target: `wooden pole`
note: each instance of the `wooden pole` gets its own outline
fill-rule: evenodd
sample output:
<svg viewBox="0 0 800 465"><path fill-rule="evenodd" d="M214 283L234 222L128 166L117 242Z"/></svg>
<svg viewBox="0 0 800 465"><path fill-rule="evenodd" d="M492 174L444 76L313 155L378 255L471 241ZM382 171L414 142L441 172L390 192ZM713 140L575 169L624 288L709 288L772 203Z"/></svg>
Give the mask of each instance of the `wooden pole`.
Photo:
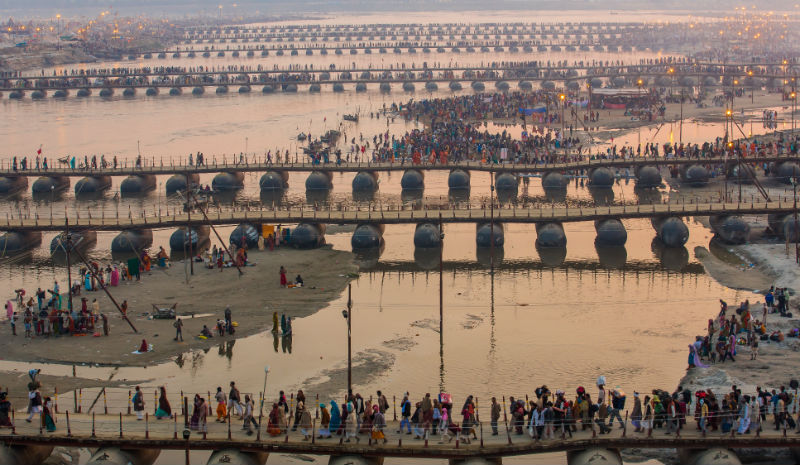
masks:
<svg viewBox="0 0 800 465"><path fill-rule="evenodd" d="M138 331L121 308L117 302L108 290L104 283L100 279L94 271L92 266L88 262L80 251L76 249L74 252L77 254L80 259L86 266L89 271L92 275L97 281L100 285L103 290L112 302L117 308L123 318L136 333L138 333Z"/></svg>

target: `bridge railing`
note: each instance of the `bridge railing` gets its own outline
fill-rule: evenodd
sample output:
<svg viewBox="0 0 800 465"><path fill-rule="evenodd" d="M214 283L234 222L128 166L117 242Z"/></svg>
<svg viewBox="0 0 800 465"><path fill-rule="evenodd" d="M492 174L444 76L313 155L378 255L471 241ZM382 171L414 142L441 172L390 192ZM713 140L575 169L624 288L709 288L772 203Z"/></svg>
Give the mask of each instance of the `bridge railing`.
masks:
<svg viewBox="0 0 800 465"><path fill-rule="evenodd" d="M603 156L577 155L564 156L563 151L547 154L547 158L531 152L522 152L519 158L503 160L497 163L479 158L478 154L471 154L457 161L451 159L444 163L425 159L413 164L409 156L393 160L376 159L374 151L370 154L362 155L356 152L343 152L341 162L337 162L333 156L329 162L311 162L307 155L296 151L287 158L283 155L270 154L269 160L267 153L245 152L238 154L218 154L204 155L204 163L199 166L194 153L190 165L188 156L164 155L149 155L141 157L138 164L137 157L117 157L116 167L114 163L114 155L106 156L106 167L102 166L101 156L96 155L96 168L91 164L92 156L75 156L75 168L70 167L71 156L67 156L67 162L58 161L65 157L55 156L48 157L48 165L46 170L42 164L37 169L35 157L27 157L28 166L24 171L20 165L22 157L18 157L16 171L13 166L13 157L0 160L0 172L4 171L8 174L25 174L89 176L96 174L111 174L115 171L146 170L166 173L202 171L223 171L227 169L256 168L265 170L287 168L313 170L317 168L351 170L387 167L404 167L408 169L432 167L448 167L468 169L518 167L523 171L527 168L532 170L554 168L567 170L589 169L595 166L612 164L622 166L627 163L640 165L655 162L661 163L673 161L680 164L690 161L706 164L735 163L737 158L716 155L691 157L645 156L607 158ZM778 151L770 150L766 153L741 158L743 163L759 163L763 160L789 161L798 160L800 156L791 153L785 147Z"/></svg>
<svg viewBox="0 0 800 465"><path fill-rule="evenodd" d="M446 446L430 444L432 448L468 447L472 448L517 446L537 443L544 440L577 441L596 438L608 429L608 437L647 439L671 430L676 436L697 439L711 437L713 430L716 438L758 437L787 439L788 421L798 414L796 389L792 401L782 413L773 402L758 403L754 400L747 404L747 410L741 408L745 402L743 396L736 410L727 409L720 397L717 409L712 404L705 420L706 431L701 430L698 397L693 395L687 404L680 398L675 400L676 406L674 417L667 412L656 413L655 405L650 413L644 404L638 417L632 410L635 399L629 394L620 410L607 405L608 412L591 413L565 394L570 403L564 416L532 421L531 410L542 400L524 393L517 398L495 395L500 411L499 419L492 419L492 395L472 397L473 416L467 417L460 407L462 398L454 397L450 404L451 426L435 419L428 424L421 417L418 423L403 425L403 396L387 396L391 404L383 411L388 425L382 431L399 448L429 448L429 441L443 444L442 432L455 437L455 445L448 441ZM299 427L296 415L298 400L291 394L285 398L284 419L280 425L268 425L269 412L279 399L260 393L247 393L253 400L254 437L233 416L240 411L238 406L226 401L226 408L218 410L213 391L175 393L170 399L171 415L158 417L159 387L142 385L144 409L140 415L132 402L134 391L118 388L89 389L59 393L58 389L42 394L49 399L47 405L55 422L55 431L49 431L39 416L31 415L35 423L22 422L27 395L12 396L11 427L0 429L0 441L22 436L28 441L32 437L116 438L131 441L180 439L184 428L193 430L192 439L227 441L236 440L280 443L309 441L303 435L311 435L310 444L342 445L346 436L335 431L327 438L317 437L321 427L320 403L331 409L330 397L307 393L304 404L312 419L308 432ZM372 428L362 426L363 413L358 412L358 432L368 437ZM198 411L194 404L195 396L203 398L202 411ZM364 398L365 407L377 403L377 399L370 396ZM415 413L417 398L410 398L410 414ZM513 406L521 406L525 411L520 417ZM406 437L405 431L411 431L421 439ZM340 409L347 403L343 398L337 401ZM278 426L279 432L271 431L269 426Z"/></svg>
<svg viewBox="0 0 800 465"><path fill-rule="evenodd" d="M301 206L243 207L221 207L206 212L210 222L216 224L234 224L244 222L275 223L289 224L303 222L338 223L362 222L393 223L438 222L480 222L493 220L500 222L560 222L583 221L609 217L624 219L631 218L665 216L687 216L725 214L759 214L790 211L794 204L791 198L780 197L772 202L758 201L751 197L751 202L697 202L665 203L597 206L560 207L552 206L519 207L515 205L495 206L494 210L485 205L478 208L441 205L436 206L422 205L417 208L413 205L350 205L340 204L321 207L306 205ZM91 210L64 210L64 217L52 215L40 216L38 212L6 212L5 227L9 230L48 228L66 228L68 219L70 227L83 228L117 229L136 228L155 228L183 225L189 222L189 215L180 208L176 207L150 210L144 209L135 213L130 207L126 213L118 211L107 215L103 209L99 215ZM205 222L202 215L196 212L191 216L196 225Z"/></svg>

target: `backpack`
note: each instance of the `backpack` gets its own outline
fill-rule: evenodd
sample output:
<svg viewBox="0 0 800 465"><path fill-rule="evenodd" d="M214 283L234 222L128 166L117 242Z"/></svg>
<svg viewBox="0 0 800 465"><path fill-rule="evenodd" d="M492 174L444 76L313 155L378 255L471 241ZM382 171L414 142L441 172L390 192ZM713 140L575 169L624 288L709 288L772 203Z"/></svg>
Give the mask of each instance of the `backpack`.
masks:
<svg viewBox="0 0 800 465"><path fill-rule="evenodd" d="M589 413L590 417L596 414L599 409L598 405L596 404L589 404Z"/></svg>

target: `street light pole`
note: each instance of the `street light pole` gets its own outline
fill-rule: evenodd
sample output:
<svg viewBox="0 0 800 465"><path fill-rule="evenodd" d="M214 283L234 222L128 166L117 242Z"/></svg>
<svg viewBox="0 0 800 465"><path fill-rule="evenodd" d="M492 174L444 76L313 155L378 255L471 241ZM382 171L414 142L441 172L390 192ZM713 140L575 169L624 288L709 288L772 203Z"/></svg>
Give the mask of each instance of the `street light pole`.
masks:
<svg viewBox="0 0 800 465"><path fill-rule="evenodd" d="M683 145L682 144L682 136L683 114L684 92L683 86L682 88L681 86L680 95L680 113L679 134L679 144Z"/></svg>
<svg viewBox="0 0 800 465"><path fill-rule="evenodd" d="M494 243L494 189L495 189L494 182L494 170L490 174L490 273L494 275L494 254L495 250Z"/></svg>
<svg viewBox="0 0 800 465"><path fill-rule="evenodd" d="M352 297L351 299L352 284L348 284L348 292L347 309L342 312L347 321L347 349L348 353L347 374L347 393L348 399L352 392L352 356L351 333L352 309Z"/></svg>
<svg viewBox="0 0 800 465"><path fill-rule="evenodd" d="M797 193L797 177L793 175L792 179L793 191L793 204L794 226L794 236L793 238L795 243L796 263L800 264L800 235L798 229L798 225L800 225L798 222L798 216Z"/></svg>
<svg viewBox="0 0 800 465"><path fill-rule="evenodd" d="M68 218L65 218L66 231L65 232L66 246L65 250L66 254L66 262L68 278L67 287L68 285L68 309L71 315L73 308L73 294L72 290L71 269L71 254L72 242L71 235L69 231L69 223Z"/></svg>
<svg viewBox="0 0 800 465"><path fill-rule="evenodd" d="M792 99L792 103L791 124L791 137L794 137L794 131L795 125L794 121L796 108L796 92L793 86L793 89L790 95Z"/></svg>
<svg viewBox="0 0 800 465"><path fill-rule="evenodd" d="M565 128L565 107L566 103L565 98L566 98L565 94L561 93L559 97L561 104L561 111L562 133L562 142L564 145L564 151L565 155L568 155L567 148Z"/></svg>
<svg viewBox="0 0 800 465"><path fill-rule="evenodd" d="M269 371L269 366L267 365L264 369L265 373L264 382L261 394L260 413L259 418L261 418L263 414L263 407L265 400L265 395L267 382L267 378Z"/></svg>
<svg viewBox="0 0 800 465"><path fill-rule="evenodd" d="M637 152L641 153L641 124L637 125ZM639 89L639 95L640 99L641 97L643 81L641 78L637 80L637 85Z"/></svg>

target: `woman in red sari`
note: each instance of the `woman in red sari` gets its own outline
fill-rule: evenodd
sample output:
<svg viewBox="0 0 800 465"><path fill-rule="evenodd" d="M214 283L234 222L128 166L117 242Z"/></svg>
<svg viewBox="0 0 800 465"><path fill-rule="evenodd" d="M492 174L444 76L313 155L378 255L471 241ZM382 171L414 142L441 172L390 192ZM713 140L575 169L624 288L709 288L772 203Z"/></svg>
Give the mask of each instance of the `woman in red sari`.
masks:
<svg viewBox="0 0 800 465"><path fill-rule="evenodd" d="M286 287L287 285L286 270L282 265L280 268L280 286L282 287Z"/></svg>
<svg viewBox="0 0 800 465"><path fill-rule="evenodd" d="M280 418L279 408L277 403L273 403L272 411L270 413L268 417L268 424L267 431L270 435L274 437L280 435L282 431L281 427Z"/></svg>

